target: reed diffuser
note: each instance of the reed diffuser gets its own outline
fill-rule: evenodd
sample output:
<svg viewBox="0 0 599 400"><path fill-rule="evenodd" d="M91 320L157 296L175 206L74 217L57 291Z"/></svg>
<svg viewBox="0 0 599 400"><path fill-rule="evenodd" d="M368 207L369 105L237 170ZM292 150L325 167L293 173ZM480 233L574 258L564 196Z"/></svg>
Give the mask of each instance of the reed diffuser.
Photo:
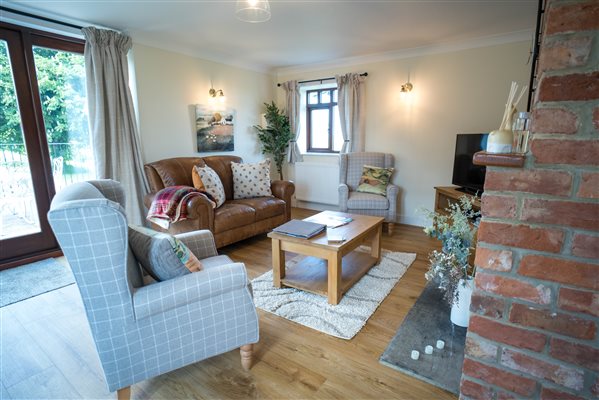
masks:
<svg viewBox="0 0 599 400"><path fill-rule="evenodd" d="M502 120L499 129L491 132L488 138L487 147L486 151L489 153L510 153L512 150L513 137L512 126L512 120L517 111L517 106L527 89L526 85L522 88L517 98L515 98L518 88L518 84L515 82L511 82L511 87L506 104Z"/></svg>

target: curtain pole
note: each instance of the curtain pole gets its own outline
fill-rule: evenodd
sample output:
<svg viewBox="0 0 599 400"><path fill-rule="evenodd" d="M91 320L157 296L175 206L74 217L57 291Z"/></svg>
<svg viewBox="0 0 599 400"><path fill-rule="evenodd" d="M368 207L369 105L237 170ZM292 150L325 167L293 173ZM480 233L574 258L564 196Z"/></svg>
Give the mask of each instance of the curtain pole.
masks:
<svg viewBox="0 0 599 400"><path fill-rule="evenodd" d="M81 30L83 27L73 24L42 16L33 14L26 12L6 7L0 5L0 10L19 15L40 20L73 28Z"/></svg>
<svg viewBox="0 0 599 400"><path fill-rule="evenodd" d="M322 83L324 81L329 80L333 80L336 78L334 77L330 77L328 78L324 78L308 80L300 81L299 80L298 84L301 84L313 82L318 82ZM369 73L365 72L361 74L359 75L361 76L368 76L368 74ZM283 84L280 83L277 83L278 88L279 87Z"/></svg>

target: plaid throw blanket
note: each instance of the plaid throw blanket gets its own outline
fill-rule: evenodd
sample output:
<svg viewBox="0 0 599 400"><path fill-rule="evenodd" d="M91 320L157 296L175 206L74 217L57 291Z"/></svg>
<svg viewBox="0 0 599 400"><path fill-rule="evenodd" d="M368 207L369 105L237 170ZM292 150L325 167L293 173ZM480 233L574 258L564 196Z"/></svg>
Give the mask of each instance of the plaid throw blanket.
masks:
<svg viewBox="0 0 599 400"><path fill-rule="evenodd" d="M208 193L196 189L188 186L171 186L160 190L155 197L148 212L147 219L167 230L170 224L187 219L188 215L187 210L187 202L193 197L200 196L204 196L212 203L212 207L215 208L216 204Z"/></svg>

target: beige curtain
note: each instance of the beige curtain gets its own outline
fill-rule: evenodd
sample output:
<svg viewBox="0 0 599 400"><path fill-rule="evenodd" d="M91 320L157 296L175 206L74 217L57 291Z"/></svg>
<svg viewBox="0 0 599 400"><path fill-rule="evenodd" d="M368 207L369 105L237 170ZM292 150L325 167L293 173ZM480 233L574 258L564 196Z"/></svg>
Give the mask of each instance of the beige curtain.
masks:
<svg viewBox="0 0 599 400"><path fill-rule="evenodd" d="M298 82L295 79L281 84L286 93L286 110L290 123L291 132L294 137L289 143L288 156L288 161L291 165L292 163L304 161L297 143L300 133L300 94Z"/></svg>
<svg viewBox="0 0 599 400"><path fill-rule="evenodd" d="M145 221L145 210L143 206L143 197L149 189L143 170L143 164L132 98L128 84L128 69L127 54L132 45L130 38L115 31L87 27L82 29L86 42L84 51L86 71L89 120L95 154L96 170L99 178L110 178L122 183L126 196L126 209L129 222L141 224Z"/></svg>
<svg viewBox="0 0 599 400"><path fill-rule="evenodd" d="M348 73L348 74L334 76L337 82L338 92L338 107L340 118L341 129L344 143L340 153L363 152L365 147L364 140L365 125L364 86L365 77L361 76L357 73Z"/></svg>

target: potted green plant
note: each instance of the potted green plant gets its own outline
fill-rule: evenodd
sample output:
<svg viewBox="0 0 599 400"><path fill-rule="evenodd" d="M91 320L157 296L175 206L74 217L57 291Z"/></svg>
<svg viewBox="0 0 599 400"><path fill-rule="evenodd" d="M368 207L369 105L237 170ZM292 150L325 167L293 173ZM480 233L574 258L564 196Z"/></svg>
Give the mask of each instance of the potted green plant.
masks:
<svg viewBox="0 0 599 400"><path fill-rule="evenodd" d="M435 250L429 254L430 267L425 276L427 280L435 280L444 292L444 298L452 306L451 319L454 324L466 327L468 326L470 301L476 269L469 261L475 243L477 228L476 221L481 213L473 210L474 197L462 196L458 202L452 203L445 209L446 213L433 212L429 210L423 210L423 214L431 220L431 225L423 229L428 236L439 239L442 243L441 251Z"/></svg>
<svg viewBox="0 0 599 400"><path fill-rule="evenodd" d="M274 102L269 103L264 103L266 110L265 117L267 126L263 127L255 124L254 127L258 132L258 138L262 145L262 153L272 155L273 159L281 180L283 179L282 168L287 152L289 142L293 137L290 129L290 125L288 117L277 106Z"/></svg>

